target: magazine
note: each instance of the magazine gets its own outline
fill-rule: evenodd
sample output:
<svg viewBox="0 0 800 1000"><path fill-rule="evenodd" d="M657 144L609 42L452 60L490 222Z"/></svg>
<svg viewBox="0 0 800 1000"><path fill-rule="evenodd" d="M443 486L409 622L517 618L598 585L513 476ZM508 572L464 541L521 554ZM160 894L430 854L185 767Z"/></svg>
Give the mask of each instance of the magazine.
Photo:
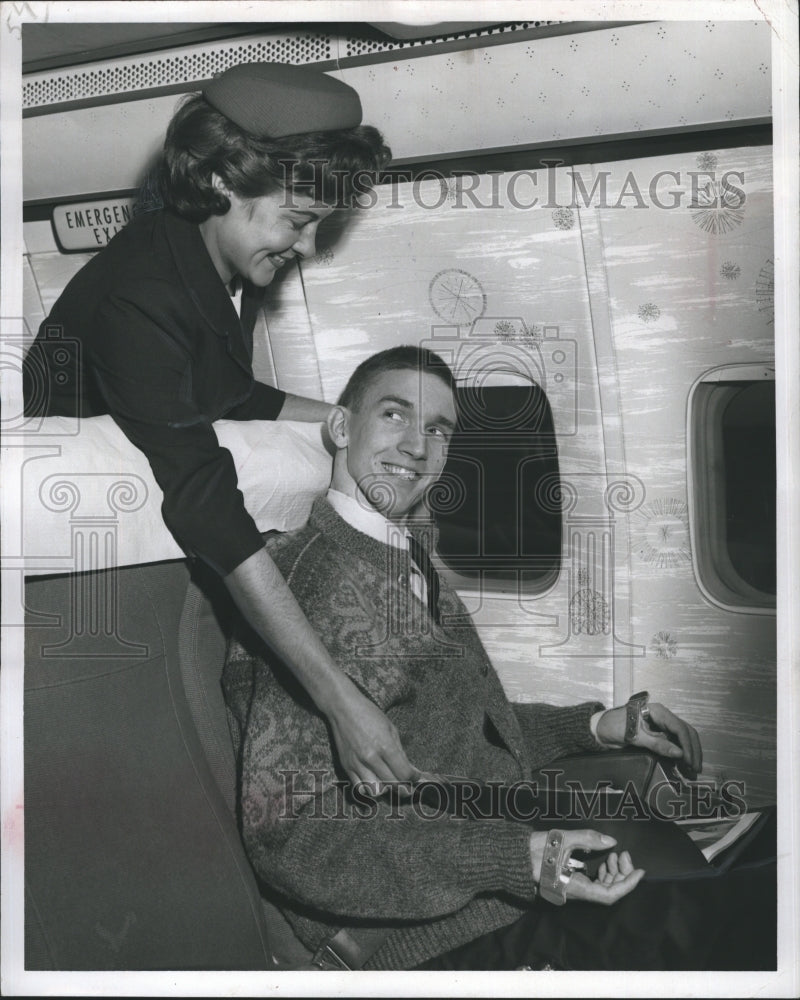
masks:
<svg viewBox="0 0 800 1000"><path fill-rule="evenodd" d="M761 812L749 812L736 817L680 820L676 821L695 843L709 862L716 858L722 852L745 836L761 816Z"/></svg>

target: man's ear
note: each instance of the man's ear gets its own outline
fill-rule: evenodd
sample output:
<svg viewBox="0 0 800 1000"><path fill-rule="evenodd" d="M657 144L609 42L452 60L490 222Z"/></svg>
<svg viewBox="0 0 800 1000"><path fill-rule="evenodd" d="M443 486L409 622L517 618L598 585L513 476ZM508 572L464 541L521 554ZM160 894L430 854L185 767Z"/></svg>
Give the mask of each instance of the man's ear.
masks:
<svg viewBox="0 0 800 1000"><path fill-rule="evenodd" d="M335 405L330 409L327 419L327 425L330 438L337 449L342 449L348 446L349 440L348 435L349 413L346 407Z"/></svg>

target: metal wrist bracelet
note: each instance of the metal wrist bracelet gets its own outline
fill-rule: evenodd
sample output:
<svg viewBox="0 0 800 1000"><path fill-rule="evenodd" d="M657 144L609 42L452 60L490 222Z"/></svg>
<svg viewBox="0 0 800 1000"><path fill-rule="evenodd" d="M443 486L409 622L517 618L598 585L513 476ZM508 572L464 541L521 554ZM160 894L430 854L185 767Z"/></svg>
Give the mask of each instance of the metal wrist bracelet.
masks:
<svg viewBox="0 0 800 1000"><path fill-rule="evenodd" d="M626 721L624 741L627 745L632 743L640 731L643 725L649 718L649 710L648 703L650 694L646 691L641 691L631 696L626 705Z"/></svg>
<svg viewBox="0 0 800 1000"><path fill-rule="evenodd" d="M583 862L570 858L564 844L565 831L557 829L553 829L548 832L540 879L539 892L542 898L555 905L564 905L566 901L566 891L570 878L575 871L584 867Z"/></svg>

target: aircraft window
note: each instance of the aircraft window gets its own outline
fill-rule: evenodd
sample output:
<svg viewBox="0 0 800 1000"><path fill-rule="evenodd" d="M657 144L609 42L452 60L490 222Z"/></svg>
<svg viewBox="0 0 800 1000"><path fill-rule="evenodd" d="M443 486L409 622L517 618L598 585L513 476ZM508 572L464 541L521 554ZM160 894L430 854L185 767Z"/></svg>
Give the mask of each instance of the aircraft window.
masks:
<svg viewBox="0 0 800 1000"><path fill-rule="evenodd" d="M439 551L455 585L465 588L485 585L491 589L539 594L557 579L561 556L561 513L552 498L558 483L558 456L552 414L545 394L537 384L459 386L457 391L460 423L453 439L440 487L429 497L440 528Z"/></svg>
<svg viewBox="0 0 800 1000"><path fill-rule="evenodd" d="M707 597L719 605L736 610L761 612L775 608L776 580L776 478L774 370L750 366L734 366L710 373L694 387L690 400L690 427L691 521L693 556L698 580Z"/></svg>

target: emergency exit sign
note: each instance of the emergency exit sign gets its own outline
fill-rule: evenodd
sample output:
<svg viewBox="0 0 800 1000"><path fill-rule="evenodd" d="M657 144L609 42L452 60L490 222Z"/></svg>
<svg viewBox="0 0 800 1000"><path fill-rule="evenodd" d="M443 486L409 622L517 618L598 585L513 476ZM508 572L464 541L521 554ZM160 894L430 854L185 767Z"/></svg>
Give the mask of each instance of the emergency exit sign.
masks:
<svg viewBox="0 0 800 1000"><path fill-rule="evenodd" d="M105 246L132 218L134 198L118 198L99 201L94 201L57 206L53 210L52 221L55 237L60 249L68 252L97 250Z"/></svg>

